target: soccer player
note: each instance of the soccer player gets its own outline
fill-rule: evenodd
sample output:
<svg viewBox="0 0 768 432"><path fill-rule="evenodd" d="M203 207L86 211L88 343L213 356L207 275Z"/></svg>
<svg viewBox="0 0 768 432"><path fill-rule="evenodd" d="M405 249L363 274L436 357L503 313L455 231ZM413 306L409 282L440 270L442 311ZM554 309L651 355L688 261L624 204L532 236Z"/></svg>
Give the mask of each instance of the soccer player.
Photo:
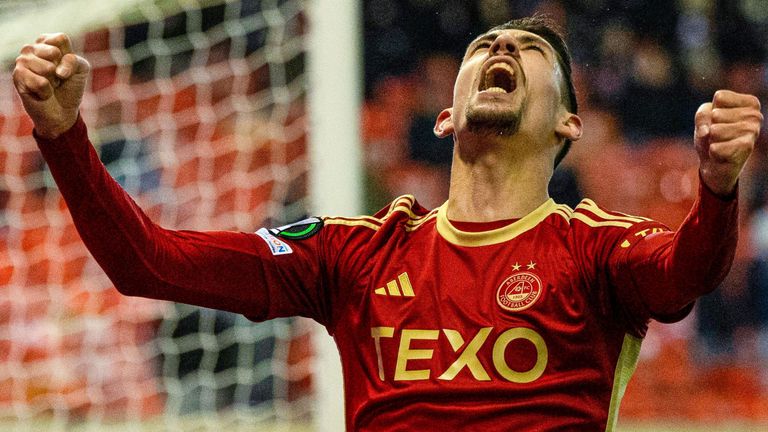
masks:
<svg viewBox="0 0 768 432"><path fill-rule="evenodd" d="M556 203L547 196L547 185L556 164L583 132L570 73L570 56L561 37L542 18L515 20L486 32L469 45L456 80L452 106L439 113L434 130L439 137L453 137L454 153L448 202L433 210L424 209L410 196L401 197L373 216L312 218L290 225L250 233L173 231L155 225L105 171L89 141L78 109L90 68L86 60L74 54L66 34L47 34L22 49L14 71L14 83L35 126L35 136L85 244L121 293L230 310L256 321L291 315L309 316L324 325L337 343L343 363L347 429L357 431L466 430L501 431L593 431L614 429L621 399L633 371L650 318L669 323L688 315L696 298L715 288L730 268L737 236L737 186L739 175L754 146L763 119L758 98L721 89L695 113L693 141L700 158L700 189L691 213L675 233L653 220L605 210L587 199L573 209Z"/></svg>

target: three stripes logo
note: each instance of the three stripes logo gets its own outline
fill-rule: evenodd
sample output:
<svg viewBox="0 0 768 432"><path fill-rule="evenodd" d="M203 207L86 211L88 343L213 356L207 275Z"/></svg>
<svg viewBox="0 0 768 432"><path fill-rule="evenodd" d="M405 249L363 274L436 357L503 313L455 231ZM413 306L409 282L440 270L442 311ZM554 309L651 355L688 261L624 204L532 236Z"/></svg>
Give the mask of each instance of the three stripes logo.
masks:
<svg viewBox="0 0 768 432"><path fill-rule="evenodd" d="M375 294L384 296L401 297L416 297L406 271L398 276L396 280L388 281L385 287L380 287L374 290Z"/></svg>

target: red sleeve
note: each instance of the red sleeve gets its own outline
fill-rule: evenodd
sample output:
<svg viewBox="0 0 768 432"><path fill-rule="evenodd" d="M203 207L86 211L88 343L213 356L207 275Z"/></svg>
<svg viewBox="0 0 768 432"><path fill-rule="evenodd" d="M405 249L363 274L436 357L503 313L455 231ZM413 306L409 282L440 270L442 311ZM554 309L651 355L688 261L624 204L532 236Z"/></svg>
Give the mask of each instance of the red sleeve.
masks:
<svg viewBox="0 0 768 432"><path fill-rule="evenodd" d="M724 199L715 195L702 183L699 188L699 195L687 217L676 232L670 232L654 222L642 223L629 228L624 237L617 242L609 258L609 276L616 290L617 299L625 313L629 315L630 321L640 325L651 318L664 322L673 322L685 317L691 310L695 299L714 290L722 281L729 271L735 252L738 235L738 201L736 195Z"/></svg>
<svg viewBox="0 0 768 432"><path fill-rule="evenodd" d="M324 324L329 323L332 298L327 295L329 276L324 267L324 257L332 253L326 230L304 240L292 242L289 253L276 253L269 244L268 236L236 232L199 232L167 230L153 223L131 198L107 172L89 141L85 124L80 118L72 129L55 140L50 141L36 137L39 147L68 206L79 234L94 257L122 294L181 302L239 313L253 320L262 320L280 316L300 315L310 317Z"/></svg>

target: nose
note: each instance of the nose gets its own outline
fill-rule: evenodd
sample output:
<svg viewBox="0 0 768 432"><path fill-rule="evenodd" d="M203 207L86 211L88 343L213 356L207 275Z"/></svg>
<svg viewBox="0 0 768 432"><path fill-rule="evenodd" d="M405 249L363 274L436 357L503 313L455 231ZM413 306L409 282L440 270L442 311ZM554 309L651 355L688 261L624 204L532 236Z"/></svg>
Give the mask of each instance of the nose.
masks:
<svg viewBox="0 0 768 432"><path fill-rule="evenodd" d="M500 33L495 39L491 45L490 50L491 55L512 55L516 56L519 55L519 48L517 47L517 43L515 39L511 34L507 33Z"/></svg>

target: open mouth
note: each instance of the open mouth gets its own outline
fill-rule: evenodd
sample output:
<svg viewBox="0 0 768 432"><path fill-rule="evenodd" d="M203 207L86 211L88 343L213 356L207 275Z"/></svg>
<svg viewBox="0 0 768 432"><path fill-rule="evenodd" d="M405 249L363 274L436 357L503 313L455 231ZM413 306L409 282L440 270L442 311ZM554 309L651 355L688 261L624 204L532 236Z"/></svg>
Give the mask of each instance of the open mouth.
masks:
<svg viewBox="0 0 768 432"><path fill-rule="evenodd" d="M490 66L485 72L480 90L482 91L494 93L511 93L516 89L515 72L511 65L499 62Z"/></svg>

